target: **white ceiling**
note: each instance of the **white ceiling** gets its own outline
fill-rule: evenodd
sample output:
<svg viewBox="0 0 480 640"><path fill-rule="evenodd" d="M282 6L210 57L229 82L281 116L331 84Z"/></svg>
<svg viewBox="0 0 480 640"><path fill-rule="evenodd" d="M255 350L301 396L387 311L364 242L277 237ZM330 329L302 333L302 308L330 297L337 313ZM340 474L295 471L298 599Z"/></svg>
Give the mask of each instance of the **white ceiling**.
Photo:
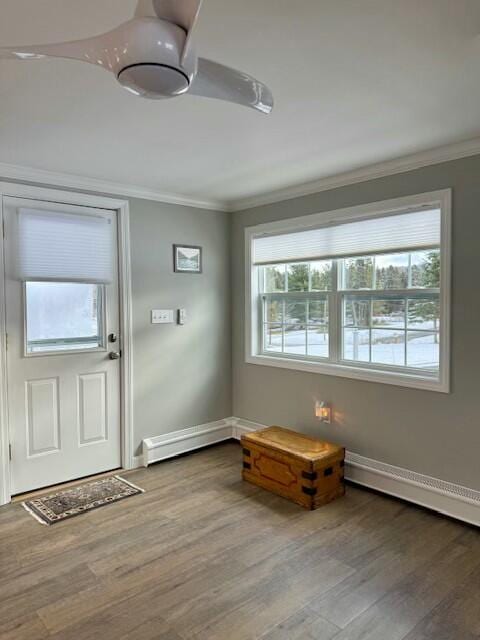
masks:
<svg viewBox="0 0 480 640"><path fill-rule="evenodd" d="M471 0L205 0L196 37L199 54L251 73L271 86L276 100L275 112L269 117L228 103L189 97L154 103L131 96L100 68L73 61L0 62L0 162L136 185L153 190L227 203L480 135L480 1ZM101 33L132 17L136 0L2 0L0 6L0 46L57 41L87 37Z"/></svg>

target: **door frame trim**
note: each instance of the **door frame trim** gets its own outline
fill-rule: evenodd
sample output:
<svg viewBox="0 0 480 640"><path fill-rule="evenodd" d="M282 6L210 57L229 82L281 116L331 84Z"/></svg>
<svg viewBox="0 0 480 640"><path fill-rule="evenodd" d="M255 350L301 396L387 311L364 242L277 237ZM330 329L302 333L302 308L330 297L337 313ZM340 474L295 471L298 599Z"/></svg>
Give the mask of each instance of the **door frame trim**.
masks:
<svg viewBox="0 0 480 640"><path fill-rule="evenodd" d="M104 209L117 212L119 277L119 304L122 355L120 373L121 455L123 469L130 469L135 467L133 436L133 331L129 207L129 201L125 200L83 193L46 188L15 183L0 182L0 222L2 230L4 220L3 203L4 197L13 197ZM8 397L6 343L6 310L5 287L4 244L3 238L0 244L0 505L10 503L11 493L9 444Z"/></svg>

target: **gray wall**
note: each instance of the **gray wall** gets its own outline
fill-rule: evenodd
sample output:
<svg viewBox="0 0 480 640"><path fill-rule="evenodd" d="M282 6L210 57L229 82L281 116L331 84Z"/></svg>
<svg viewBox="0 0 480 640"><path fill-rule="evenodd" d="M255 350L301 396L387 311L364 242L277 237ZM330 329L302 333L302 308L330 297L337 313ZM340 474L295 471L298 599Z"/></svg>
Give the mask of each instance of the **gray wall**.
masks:
<svg viewBox="0 0 480 640"><path fill-rule="evenodd" d="M231 371L230 214L202 210L141 200L132 200L130 210L133 305L133 339L135 447L145 438L231 416ZM174 274L172 245L181 243L203 246L203 275ZM150 309L176 309L182 307L187 309L188 319L186 325L151 325L150 320Z"/></svg>
<svg viewBox="0 0 480 640"><path fill-rule="evenodd" d="M131 226L134 332L134 408L136 453L143 438L234 415L267 424L278 423L344 443L351 451L480 490L480 423L475 399L480 393L478 366L480 347L478 339L480 296L473 275L479 273L480 235L480 156L464 159L233 214L227 214L141 200L131 200ZM452 393L448 395L244 363L244 226L449 187L453 187L453 278ZM204 246L204 274L199 276L172 273L172 244L185 242ZM150 325L150 309L186 306L190 318L184 327ZM320 425L312 415L315 399L331 401L337 421L330 426ZM233 411L231 368L231 283L233 294ZM230 282L230 254L233 250L233 270Z"/></svg>
<svg viewBox="0 0 480 640"><path fill-rule="evenodd" d="M288 426L345 444L349 451L480 490L480 416L478 405L480 394L479 364L480 360L480 288L476 280L480 275L480 156L477 156L370 181L234 214L232 289L234 293L233 306L233 415L262 423ZM244 357L244 228L251 225L435 190L453 187L453 224L452 393L444 394L257 365L246 364ZM332 402L336 419L333 425L320 425L312 415L316 398Z"/></svg>

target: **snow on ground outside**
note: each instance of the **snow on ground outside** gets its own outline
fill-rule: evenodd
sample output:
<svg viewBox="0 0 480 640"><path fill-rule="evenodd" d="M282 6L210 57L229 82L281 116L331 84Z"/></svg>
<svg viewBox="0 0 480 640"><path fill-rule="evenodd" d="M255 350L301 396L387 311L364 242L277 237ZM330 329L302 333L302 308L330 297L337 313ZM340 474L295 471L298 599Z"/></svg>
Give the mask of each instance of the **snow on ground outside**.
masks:
<svg viewBox="0 0 480 640"><path fill-rule="evenodd" d="M372 362L381 364L404 365L420 368L438 368L439 358L439 344L435 342L435 333L409 333L407 347L407 363L405 363L405 353L404 332L398 331L391 331L387 332L380 329L373 329L373 339L377 338L383 340L391 336L392 342L379 342L372 344ZM364 362L370 362L368 338L369 330L358 330L356 347L354 347L354 330L346 329L344 337L344 358ZM292 330L285 333L285 345L284 352L293 355L306 355L305 330ZM314 331L309 331L308 346L308 356L328 357L328 336L324 334L319 334ZM272 332L269 337L266 347L268 351L282 352L282 337L280 332L276 333Z"/></svg>

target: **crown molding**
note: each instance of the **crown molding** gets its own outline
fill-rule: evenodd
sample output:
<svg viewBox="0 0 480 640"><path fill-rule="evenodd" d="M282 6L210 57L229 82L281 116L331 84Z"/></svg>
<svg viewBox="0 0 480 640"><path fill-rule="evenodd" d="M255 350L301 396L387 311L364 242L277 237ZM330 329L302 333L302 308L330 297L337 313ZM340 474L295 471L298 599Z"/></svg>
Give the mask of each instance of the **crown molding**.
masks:
<svg viewBox="0 0 480 640"><path fill-rule="evenodd" d="M480 137L440 147L359 168L354 170L308 182L245 198L241 198L229 203L228 211L244 211L255 207L277 203L283 201L314 194L324 191L414 170L424 167L480 154Z"/></svg>
<svg viewBox="0 0 480 640"><path fill-rule="evenodd" d="M219 211L228 211L229 207L227 203L216 200L202 200L176 194L169 193L136 185L105 181L99 179L63 173L4 163L0 163L0 179L12 180L85 191L132 198L136 198L203 209Z"/></svg>
<svg viewBox="0 0 480 640"><path fill-rule="evenodd" d="M406 172L429 166L480 154L480 137L472 139L365 166L357 169L280 189L234 200L200 199L161 191L131 184L126 184L70 174L50 171L0 162L0 179L12 180L125 197L143 199L203 209L226 212L240 212L260 206L272 204L375 179Z"/></svg>

